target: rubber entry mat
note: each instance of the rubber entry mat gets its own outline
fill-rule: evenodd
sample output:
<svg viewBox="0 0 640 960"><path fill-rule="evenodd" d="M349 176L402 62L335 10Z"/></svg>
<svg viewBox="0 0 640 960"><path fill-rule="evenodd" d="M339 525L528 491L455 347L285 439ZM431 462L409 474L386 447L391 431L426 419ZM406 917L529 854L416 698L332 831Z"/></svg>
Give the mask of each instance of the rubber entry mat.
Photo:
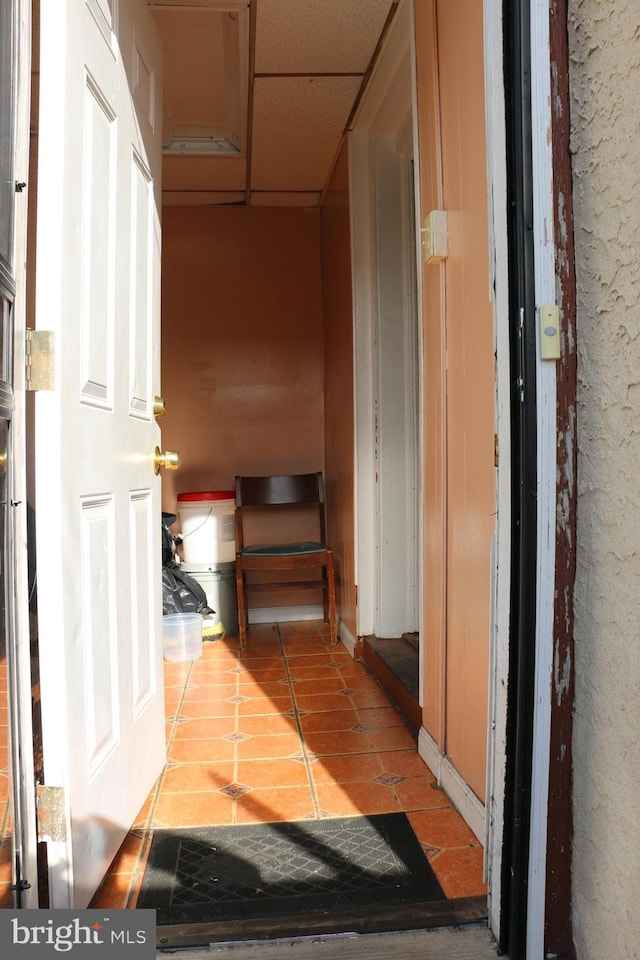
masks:
<svg viewBox="0 0 640 960"><path fill-rule="evenodd" d="M300 915L362 906L393 905L445 899L444 894L404 813L376 816L224 827L159 830L154 832L137 906L156 909L158 925Z"/></svg>

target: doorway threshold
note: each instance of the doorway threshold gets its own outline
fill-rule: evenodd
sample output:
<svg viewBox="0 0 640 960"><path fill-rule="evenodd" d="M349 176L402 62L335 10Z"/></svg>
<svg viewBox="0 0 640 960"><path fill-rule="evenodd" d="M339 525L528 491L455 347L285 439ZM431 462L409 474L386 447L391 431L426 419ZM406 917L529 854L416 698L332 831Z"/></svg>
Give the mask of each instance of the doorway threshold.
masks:
<svg viewBox="0 0 640 960"><path fill-rule="evenodd" d="M498 954L497 945L485 922L459 926L424 929L420 928L386 932L319 934L269 939L256 939L242 942L232 941L211 943L204 947L173 948L170 955L176 960L209 960L220 956L236 960L281 960L285 956L298 960L385 960L394 955L406 960L495 960ZM158 951L157 958L161 958L164 951Z"/></svg>
<svg viewBox="0 0 640 960"><path fill-rule="evenodd" d="M412 733L417 736L422 722L422 712L418 698L419 676L419 655L417 647L405 637L397 638L380 638L373 636L364 636L360 642L359 657L387 695L391 702L401 714Z"/></svg>
<svg viewBox="0 0 640 960"><path fill-rule="evenodd" d="M227 944L240 945L249 941L270 941L274 939L324 936L328 935L386 933L405 930L434 930L440 928L487 922L487 899L482 896L381 907L351 909L343 913L335 912L291 917L261 918L210 923L194 923L157 927L157 949L161 951Z"/></svg>

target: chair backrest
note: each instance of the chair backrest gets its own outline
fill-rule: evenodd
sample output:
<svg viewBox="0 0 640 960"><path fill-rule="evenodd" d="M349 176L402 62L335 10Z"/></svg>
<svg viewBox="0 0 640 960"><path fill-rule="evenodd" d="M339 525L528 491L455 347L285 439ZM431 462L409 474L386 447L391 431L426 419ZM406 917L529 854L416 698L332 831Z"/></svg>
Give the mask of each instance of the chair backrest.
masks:
<svg viewBox="0 0 640 960"><path fill-rule="evenodd" d="M244 507L269 507L293 505L317 504L319 513L320 531L321 542L326 543L323 478L321 471L316 473L272 476L235 476L237 545L243 545L242 512Z"/></svg>
<svg viewBox="0 0 640 960"><path fill-rule="evenodd" d="M237 476L235 481L236 493L236 506L255 506L312 503L324 503L322 472L316 473L275 476Z"/></svg>

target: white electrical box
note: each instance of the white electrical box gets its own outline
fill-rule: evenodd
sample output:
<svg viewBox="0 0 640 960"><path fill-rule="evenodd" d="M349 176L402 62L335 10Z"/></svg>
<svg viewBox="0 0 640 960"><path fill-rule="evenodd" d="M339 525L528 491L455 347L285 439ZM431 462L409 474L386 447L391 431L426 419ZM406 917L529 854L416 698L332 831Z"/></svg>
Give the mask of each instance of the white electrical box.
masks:
<svg viewBox="0 0 640 960"><path fill-rule="evenodd" d="M433 210L426 217L421 231L424 257L426 263L440 262L448 256L448 233L447 212L443 210Z"/></svg>

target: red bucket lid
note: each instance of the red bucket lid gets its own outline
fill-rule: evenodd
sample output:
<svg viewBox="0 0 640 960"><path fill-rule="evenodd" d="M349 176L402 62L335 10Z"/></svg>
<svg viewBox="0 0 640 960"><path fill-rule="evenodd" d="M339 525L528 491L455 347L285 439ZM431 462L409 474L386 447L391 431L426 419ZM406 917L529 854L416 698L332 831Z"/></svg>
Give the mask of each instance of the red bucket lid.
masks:
<svg viewBox="0 0 640 960"><path fill-rule="evenodd" d="M235 491L203 491L201 492L192 492L178 493L177 498L178 502L214 501L223 500L235 500Z"/></svg>

